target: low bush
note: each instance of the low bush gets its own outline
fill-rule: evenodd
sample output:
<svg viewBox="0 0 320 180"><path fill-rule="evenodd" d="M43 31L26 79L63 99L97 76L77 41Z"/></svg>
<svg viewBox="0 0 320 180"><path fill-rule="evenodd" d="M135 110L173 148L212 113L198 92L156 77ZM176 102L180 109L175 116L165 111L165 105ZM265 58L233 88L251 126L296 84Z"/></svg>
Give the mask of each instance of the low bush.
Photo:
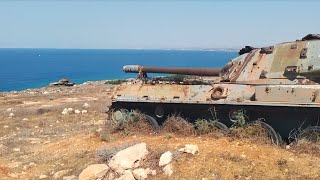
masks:
<svg viewBox="0 0 320 180"><path fill-rule="evenodd" d="M178 135L189 136L194 135L194 132L193 125L186 120L179 116L171 115L173 116L168 117L166 121L163 124L162 132L167 133L174 133Z"/></svg>

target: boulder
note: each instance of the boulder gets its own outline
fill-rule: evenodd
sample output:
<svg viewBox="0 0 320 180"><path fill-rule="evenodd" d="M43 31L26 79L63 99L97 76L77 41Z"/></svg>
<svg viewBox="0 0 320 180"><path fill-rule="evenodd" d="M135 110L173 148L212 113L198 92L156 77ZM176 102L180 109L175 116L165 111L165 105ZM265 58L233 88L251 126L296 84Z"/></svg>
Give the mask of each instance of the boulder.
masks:
<svg viewBox="0 0 320 180"><path fill-rule="evenodd" d="M148 151L146 148L146 144L144 143L139 143L141 144L136 144L118 152L115 156L112 157L109 163L110 168L119 173L123 173L125 170L134 168L139 167L139 164L142 159L144 159L149 152Z"/></svg>
<svg viewBox="0 0 320 180"><path fill-rule="evenodd" d="M114 179L117 180L135 180L135 179L131 171L129 170L125 170L127 171L124 171L123 175L118 178Z"/></svg>
<svg viewBox="0 0 320 180"><path fill-rule="evenodd" d="M79 176L79 180L92 180L103 179L106 175L110 168L105 164L93 164L95 165L91 165L82 171Z"/></svg>
<svg viewBox="0 0 320 180"><path fill-rule="evenodd" d="M172 161L172 157L173 155L170 151L166 151L168 152L163 153L160 158L159 162L159 166L163 166L168 164Z"/></svg>
<svg viewBox="0 0 320 180"><path fill-rule="evenodd" d="M73 112L76 114L80 114L81 112L81 111L77 109Z"/></svg>
<svg viewBox="0 0 320 180"><path fill-rule="evenodd" d="M164 173L166 174L164 175L171 176L173 173L173 169L171 164L166 165L163 169Z"/></svg>
<svg viewBox="0 0 320 180"><path fill-rule="evenodd" d="M139 168L132 171L132 172L135 179L139 180L143 180L147 179L147 177L149 173L149 171L147 169Z"/></svg>
<svg viewBox="0 0 320 180"><path fill-rule="evenodd" d="M198 146L193 144L187 144L182 148L177 151L188 153L190 153L194 155L199 152Z"/></svg>
<svg viewBox="0 0 320 180"><path fill-rule="evenodd" d="M71 170L72 169L67 169L65 170L61 170L57 172L53 175L53 179L62 179L60 178L68 174Z"/></svg>

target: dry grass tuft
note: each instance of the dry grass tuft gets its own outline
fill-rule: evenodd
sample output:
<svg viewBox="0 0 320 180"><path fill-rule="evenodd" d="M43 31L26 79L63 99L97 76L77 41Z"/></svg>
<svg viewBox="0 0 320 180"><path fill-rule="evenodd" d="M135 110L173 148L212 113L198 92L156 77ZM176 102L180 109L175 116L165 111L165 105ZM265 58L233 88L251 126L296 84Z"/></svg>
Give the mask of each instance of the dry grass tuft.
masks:
<svg viewBox="0 0 320 180"><path fill-rule="evenodd" d="M248 139L249 141L261 144L272 144L272 142L268 136L268 133L266 129L262 127L260 123L254 123L243 126L244 127L231 128L231 130L229 134L229 136L232 140L237 139Z"/></svg>
<svg viewBox="0 0 320 180"><path fill-rule="evenodd" d="M299 141L295 143L292 143L291 146L291 151L297 154L310 154L315 156L320 157L320 144L315 143L313 142L303 141Z"/></svg>
<svg viewBox="0 0 320 180"><path fill-rule="evenodd" d="M173 116L175 115L168 117L166 121L164 122L163 127L161 131L165 133L173 133L178 135L187 136L191 136L195 134L194 131L193 125L181 117L179 116Z"/></svg>

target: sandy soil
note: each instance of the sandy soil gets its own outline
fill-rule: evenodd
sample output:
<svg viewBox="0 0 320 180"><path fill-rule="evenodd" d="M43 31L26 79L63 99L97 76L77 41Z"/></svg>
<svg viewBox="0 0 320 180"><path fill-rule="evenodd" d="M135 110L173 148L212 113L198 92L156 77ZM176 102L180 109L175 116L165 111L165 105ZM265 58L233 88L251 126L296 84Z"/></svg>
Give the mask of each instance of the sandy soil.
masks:
<svg viewBox="0 0 320 180"><path fill-rule="evenodd" d="M57 171L69 169L68 175L79 175L82 170L91 164L104 162L97 155L97 150L108 147L113 147L140 142L146 142L152 158L156 159L164 152L168 150L175 150L186 143L198 144L200 152L197 156L184 155L176 159L173 164L174 172L170 179L319 179L320 171L319 156L289 149L259 142L253 142L248 139L236 139L228 137L215 138L208 136L195 136L185 137L174 134L161 133L157 134L149 134L134 132L125 135L122 133L112 134L106 139L102 140L101 135L106 125L104 124L107 119L105 111L110 103L110 97L113 87L102 82L94 82L72 87L34 89L25 91L5 93L0 93L0 179L39 179L40 175L46 175L48 179L52 179L52 175ZM64 108L70 108L88 111L84 114L71 113L66 115L61 114ZM158 175L150 179L167 179L158 167L152 167L158 170ZM90 107L84 108L83 103L88 103ZM156 166L149 163L144 165ZM11 112L14 116L10 117Z"/></svg>

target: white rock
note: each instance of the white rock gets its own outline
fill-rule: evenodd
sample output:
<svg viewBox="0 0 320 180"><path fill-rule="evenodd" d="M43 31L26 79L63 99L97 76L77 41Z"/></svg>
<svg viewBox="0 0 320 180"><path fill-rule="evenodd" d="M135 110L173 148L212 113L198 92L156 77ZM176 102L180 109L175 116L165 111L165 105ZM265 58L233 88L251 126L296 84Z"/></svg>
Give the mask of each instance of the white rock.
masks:
<svg viewBox="0 0 320 180"><path fill-rule="evenodd" d="M248 157L244 154L241 154L240 157L244 159L244 158Z"/></svg>
<svg viewBox="0 0 320 180"><path fill-rule="evenodd" d="M83 170L79 176L79 180L91 180L102 179L106 174L109 170L110 168L105 164L93 164L95 165L90 165L90 166Z"/></svg>
<svg viewBox="0 0 320 180"><path fill-rule="evenodd" d="M99 121L94 121L93 124L96 125L101 126L99 125L104 125L105 121L106 120L97 120Z"/></svg>
<svg viewBox="0 0 320 180"><path fill-rule="evenodd" d="M83 110L82 109L81 114L85 114L89 111L86 110Z"/></svg>
<svg viewBox="0 0 320 180"><path fill-rule="evenodd" d="M135 179L131 171L129 170L125 170L127 171L124 171L123 175L116 179L114 180L135 180Z"/></svg>
<svg viewBox="0 0 320 180"><path fill-rule="evenodd" d="M62 112L63 116L64 115L68 114L68 110L69 109L65 108L64 109Z"/></svg>
<svg viewBox="0 0 320 180"><path fill-rule="evenodd" d="M171 164L166 165L163 169L164 173L166 174L164 175L171 176L173 173L173 169Z"/></svg>
<svg viewBox="0 0 320 180"><path fill-rule="evenodd" d="M23 118L22 121L28 121L30 119L27 118Z"/></svg>
<svg viewBox="0 0 320 180"><path fill-rule="evenodd" d="M13 108L9 108L5 111L10 112L14 111L13 110Z"/></svg>
<svg viewBox="0 0 320 180"><path fill-rule="evenodd" d="M14 148L13 151L18 152L20 151L20 148Z"/></svg>
<svg viewBox="0 0 320 180"><path fill-rule="evenodd" d="M199 152L198 146L193 144L186 144L185 147L182 148L177 151L188 153L190 153L194 155Z"/></svg>
<svg viewBox="0 0 320 180"><path fill-rule="evenodd" d="M3 128L5 128L5 129L10 127L8 125L4 125Z"/></svg>
<svg viewBox="0 0 320 180"><path fill-rule="evenodd" d="M290 145L286 145L286 149L290 149L291 148Z"/></svg>
<svg viewBox="0 0 320 180"><path fill-rule="evenodd" d="M40 174L39 179L45 179L49 176L45 175L41 175Z"/></svg>
<svg viewBox="0 0 320 180"><path fill-rule="evenodd" d="M73 175L71 176L65 176L61 179L66 180L77 180L77 176Z"/></svg>
<svg viewBox="0 0 320 180"><path fill-rule="evenodd" d="M15 116L14 113L10 113L9 116L11 118Z"/></svg>
<svg viewBox="0 0 320 180"><path fill-rule="evenodd" d="M53 179L61 179L61 177L65 176L67 174L72 170L70 169L65 169L67 170L62 170L55 173L54 172Z"/></svg>
<svg viewBox="0 0 320 180"><path fill-rule="evenodd" d="M87 109L88 108L91 106L87 103L84 103L82 107Z"/></svg>
<svg viewBox="0 0 320 180"><path fill-rule="evenodd" d="M133 169L132 173L135 179L139 180L143 180L147 179L148 173L148 171L147 170L142 168L139 168L134 170Z"/></svg>
<svg viewBox="0 0 320 180"><path fill-rule="evenodd" d="M12 178L18 178L19 177L17 173L9 173L8 176Z"/></svg>
<svg viewBox="0 0 320 180"><path fill-rule="evenodd" d="M68 112L73 112L73 108L67 108Z"/></svg>
<svg viewBox="0 0 320 180"><path fill-rule="evenodd" d="M118 152L115 156L112 157L109 163L110 168L119 173L123 173L125 170L134 168L139 167L140 164L139 164L142 159L144 159L149 152L148 151L146 148L146 144L144 143L139 143L141 144L136 144L123 150Z"/></svg>
<svg viewBox="0 0 320 180"><path fill-rule="evenodd" d="M49 92L45 91L44 90L43 94L49 94Z"/></svg>
<svg viewBox="0 0 320 180"><path fill-rule="evenodd" d="M157 175L156 170L151 170L151 175L153 176Z"/></svg>
<svg viewBox="0 0 320 180"><path fill-rule="evenodd" d="M73 112L76 114L80 114L81 112L81 111L77 109Z"/></svg>
<svg viewBox="0 0 320 180"><path fill-rule="evenodd" d="M163 153L160 158L159 162L159 166L163 166L168 164L172 161L172 157L173 155L170 151L166 151L168 152Z"/></svg>

